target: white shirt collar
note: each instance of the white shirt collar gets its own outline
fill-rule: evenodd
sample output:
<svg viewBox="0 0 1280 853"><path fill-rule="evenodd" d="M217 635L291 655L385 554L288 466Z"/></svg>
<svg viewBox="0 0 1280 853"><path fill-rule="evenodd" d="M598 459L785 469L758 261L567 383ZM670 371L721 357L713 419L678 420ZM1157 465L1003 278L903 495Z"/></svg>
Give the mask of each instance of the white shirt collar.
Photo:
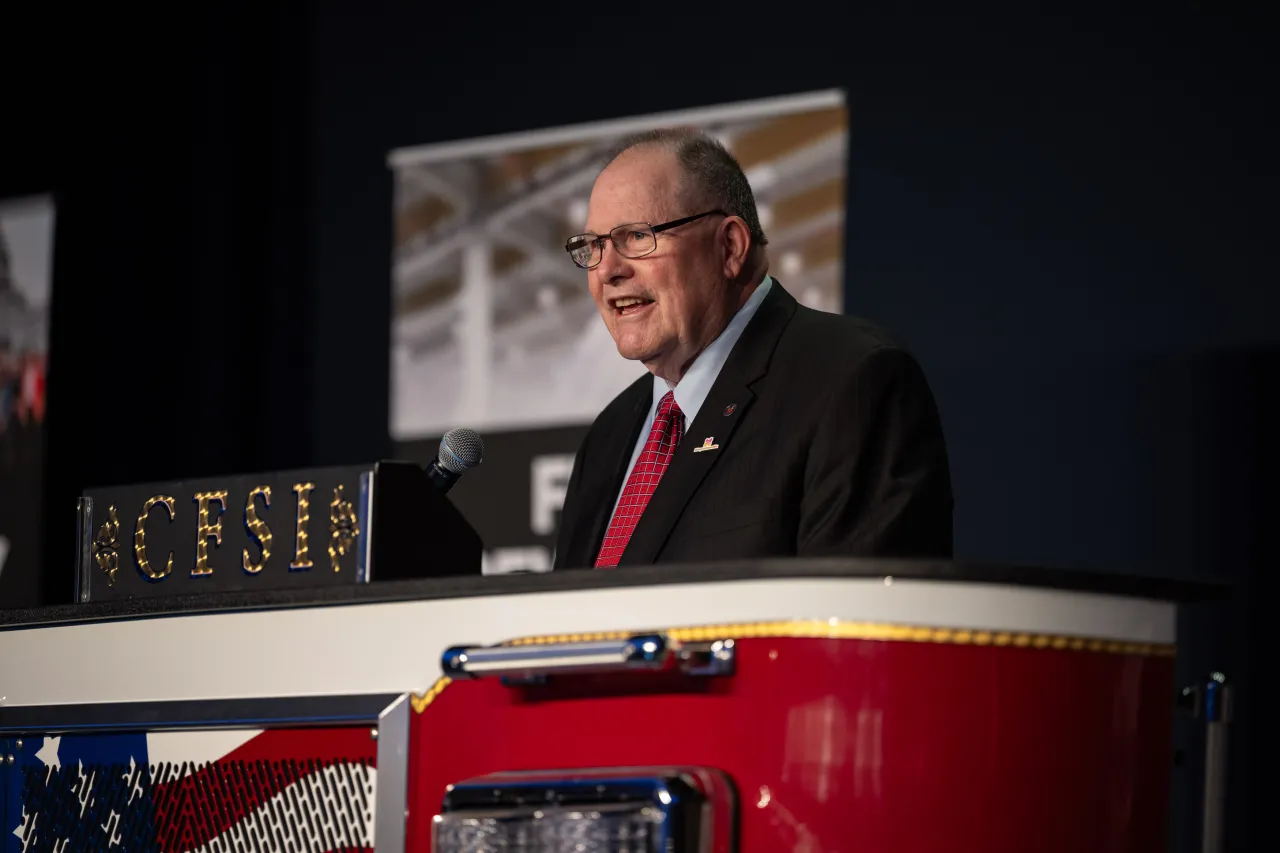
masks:
<svg viewBox="0 0 1280 853"><path fill-rule="evenodd" d="M655 411L662 397L670 390L674 390L675 400L684 416L686 426L692 423L738 339L769 291L772 283L771 277L767 275L717 338L697 356L678 384L673 384L658 376L654 375L653 398L651 412Z"/></svg>

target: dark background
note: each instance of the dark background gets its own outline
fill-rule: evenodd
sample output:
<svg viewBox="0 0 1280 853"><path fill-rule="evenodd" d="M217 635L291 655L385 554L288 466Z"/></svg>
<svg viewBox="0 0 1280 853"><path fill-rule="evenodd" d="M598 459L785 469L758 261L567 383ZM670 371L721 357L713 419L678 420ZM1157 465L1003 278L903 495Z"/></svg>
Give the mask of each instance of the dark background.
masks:
<svg viewBox="0 0 1280 853"><path fill-rule="evenodd" d="M70 600L74 497L85 486L371 460L387 454L392 179L384 158L393 147L840 86L849 93L850 127L847 306L905 336L929 373L946 421L957 494L957 552L962 558L1229 579L1235 596L1226 607L1192 609L1182 632L1184 678L1220 665L1242 683L1233 734L1230 849L1274 849L1274 823L1246 796L1264 776L1273 735L1260 686L1276 643L1260 629L1271 591L1277 416L1269 401L1280 375L1274 224L1274 97L1264 50L1275 34L1244 15L1058 16L1043 19L857 16L828 5L728 6L701 15L668 7L477 7L477 12L371 1L200 6L129 20L81 10L72 29L52 11L14 13L0 55L0 192L59 192L49 387L44 600ZM1184 726L1174 822L1181 849L1194 849L1197 738Z"/></svg>

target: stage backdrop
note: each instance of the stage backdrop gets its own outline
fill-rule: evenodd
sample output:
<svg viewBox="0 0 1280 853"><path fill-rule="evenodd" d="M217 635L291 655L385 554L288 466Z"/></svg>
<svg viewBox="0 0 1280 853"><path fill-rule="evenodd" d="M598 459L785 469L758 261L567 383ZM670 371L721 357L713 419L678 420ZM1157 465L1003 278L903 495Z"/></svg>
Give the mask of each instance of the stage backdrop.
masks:
<svg viewBox="0 0 1280 853"><path fill-rule="evenodd" d="M50 196L0 200L0 607L35 605L40 601L39 571L42 537L44 413L54 211Z"/></svg>
<svg viewBox="0 0 1280 853"><path fill-rule="evenodd" d="M585 226L588 198L605 150L630 133L663 126L697 126L719 137L740 161L753 187L770 247L771 270L801 302L823 310L842 311L847 115L843 92L824 92L395 150L388 156L395 183L390 425L398 457L423 462L433 459L440 436L451 427L468 426L483 433L486 443L485 464L462 479L451 496L486 541L486 573L550 569L559 510L577 446L595 415L645 369L619 356L588 292L586 272L574 266L562 246Z"/></svg>

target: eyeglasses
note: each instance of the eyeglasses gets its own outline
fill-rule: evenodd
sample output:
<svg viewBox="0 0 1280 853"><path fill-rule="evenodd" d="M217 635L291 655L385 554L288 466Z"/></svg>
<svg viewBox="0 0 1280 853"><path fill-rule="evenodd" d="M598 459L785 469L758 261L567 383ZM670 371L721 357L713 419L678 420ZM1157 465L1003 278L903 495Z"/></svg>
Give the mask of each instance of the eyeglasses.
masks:
<svg viewBox="0 0 1280 853"><path fill-rule="evenodd" d="M565 248L576 265L584 269L592 269L602 261L605 240L611 241L620 254L631 259L641 258L655 251L657 246L656 234L714 214L729 215L717 209L655 225L642 222L619 225L603 236L590 233L577 235L566 241Z"/></svg>

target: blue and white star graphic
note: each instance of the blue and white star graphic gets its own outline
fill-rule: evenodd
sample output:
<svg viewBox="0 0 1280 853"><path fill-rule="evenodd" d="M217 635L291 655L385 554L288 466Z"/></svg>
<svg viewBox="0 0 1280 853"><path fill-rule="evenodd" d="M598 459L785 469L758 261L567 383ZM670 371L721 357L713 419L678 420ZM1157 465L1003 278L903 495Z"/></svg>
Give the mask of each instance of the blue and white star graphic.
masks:
<svg viewBox="0 0 1280 853"><path fill-rule="evenodd" d="M69 853L76 851L141 851L153 848L155 836L146 813L149 783L144 772L148 765L146 736L141 733L13 739L1 742L4 754L13 754L15 761L2 767L6 825L0 835L3 853L32 853L36 850Z"/></svg>

